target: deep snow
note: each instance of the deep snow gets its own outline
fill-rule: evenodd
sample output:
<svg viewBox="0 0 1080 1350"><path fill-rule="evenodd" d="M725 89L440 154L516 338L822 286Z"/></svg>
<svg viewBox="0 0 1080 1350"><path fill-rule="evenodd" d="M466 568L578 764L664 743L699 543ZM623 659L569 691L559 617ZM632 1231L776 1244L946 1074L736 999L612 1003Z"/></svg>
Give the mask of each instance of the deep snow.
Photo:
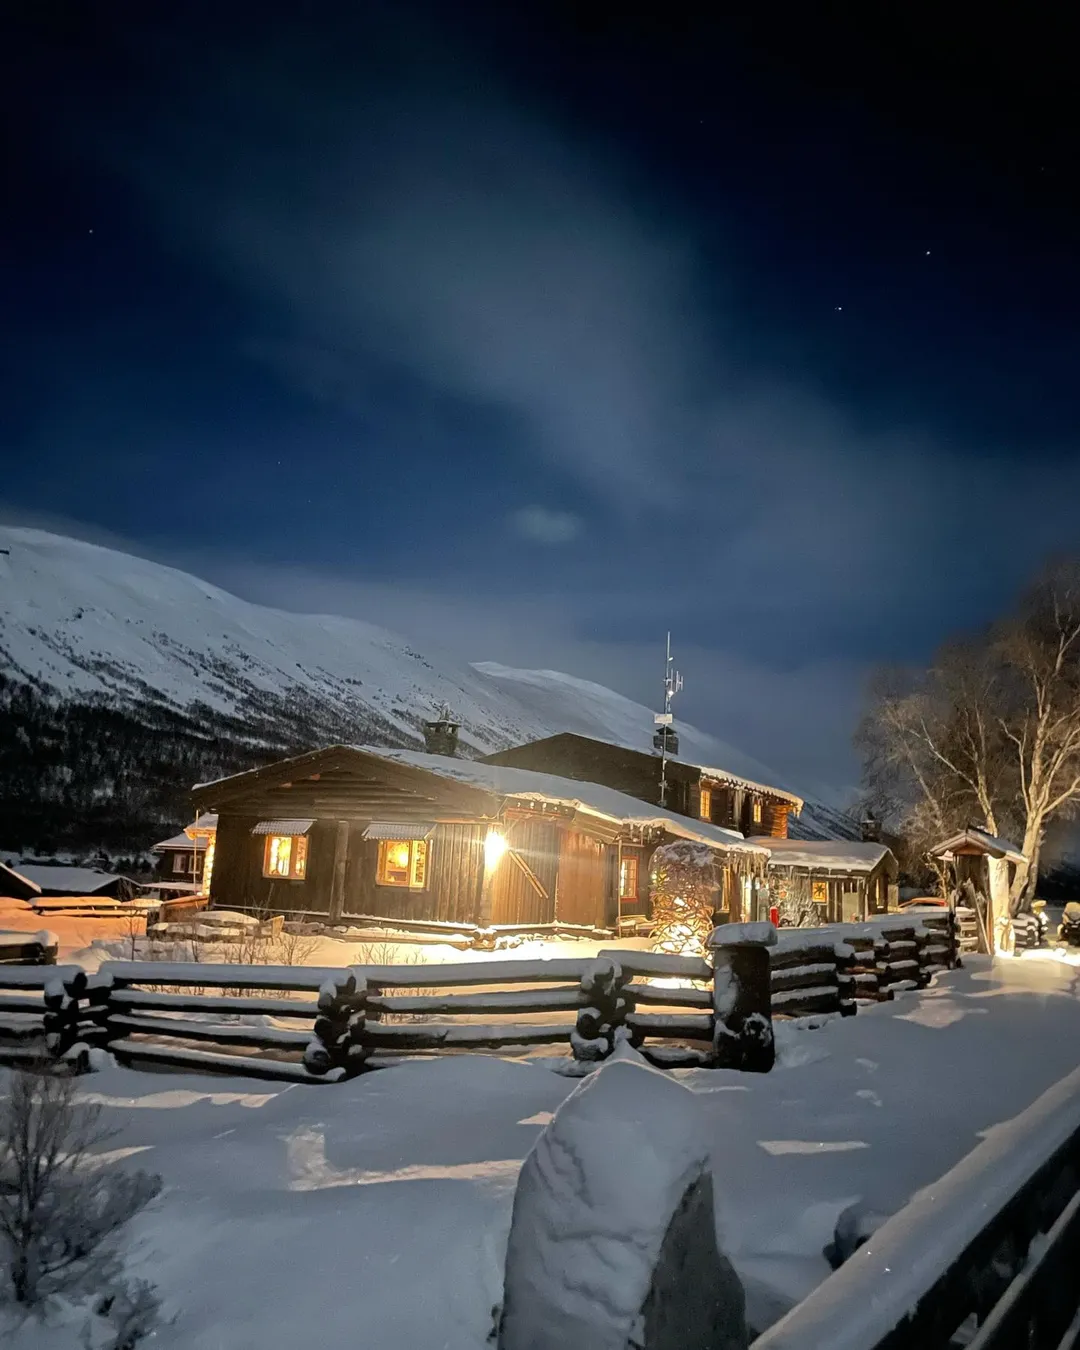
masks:
<svg viewBox="0 0 1080 1350"><path fill-rule="evenodd" d="M500 1297L503 1256L517 1171L541 1127L575 1085L547 1063L461 1055L408 1063L340 1085L316 1088L105 1069L82 1085L121 1132L111 1145L165 1176L166 1190L155 1212L138 1219L132 1231L131 1268L158 1282L178 1320L156 1342L177 1350L281 1350L312 1341L394 1346L396 1350L482 1350ZM778 1023L778 1067L768 1076L704 1070L675 1071L695 1095L711 1146L721 1243L747 1282L749 1315L760 1326L829 1274L822 1252L840 1212L859 1198L879 1213L892 1211L968 1153L988 1130L1016 1114L1075 1066L1080 1026L1080 977L1073 966L1047 959L975 960L964 970L939 976L933 987L814 1030ZM19 1350L60 1349L34 1332L22 1338Z"/></svg>

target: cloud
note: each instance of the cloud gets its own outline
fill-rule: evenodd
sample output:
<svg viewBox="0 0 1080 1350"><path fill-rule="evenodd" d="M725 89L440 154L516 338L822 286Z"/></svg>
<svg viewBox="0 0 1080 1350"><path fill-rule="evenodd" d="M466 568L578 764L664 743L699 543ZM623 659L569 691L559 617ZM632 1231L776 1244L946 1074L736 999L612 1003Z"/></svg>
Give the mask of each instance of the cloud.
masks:
<svg viewBox="0 0 1080 1350"><path fill-rule="evenodd" d="M549 509L539 505L530 505L513 512L510 518L511 527L523 538L546 545L558 545L570 542L580 535L583 523L581 518L569 512Z"/></svg>
<svg viewBox="0 0 1080 1350"><path fill-rule="evenodd" d="M568 129L500 84L496 72L447 32L421 26L403 3L352 7L354 30L278 29L233 50L201 34L168 83L169 133L130 116L123 164L157 208L162 231L253 302L246 353L279 373L323 411L343 411L365 434L348 436L365 486L393 469L395 453L453 481L435 527L383 533L364 551L366 499L358 493L356 532L320 531L324 554L286 567L205 554L188 564L269 603L346 612L450 646L464 658L564 668L646 700L654 689L664 630L673 629L688 682L684 714L782 771L848 774L849 732L863 674L876 659L927 655L943 632L982 619L1046 548L1074 541L1080 462L1064 462L1052 483L921 427L916 405L871 422L865 408L840 405L794 364L755 365L747 356L755 320L734 308L728 268L716 261L716 221L698 222L583 125ZM550 548L540 569L533 550L507 548L507 530ZM250 492L250 466L237 466L237 493ZM224 472L212 482L218 503L231 486ZM240 495L231 506L239 523L250 508Z"/></svg>

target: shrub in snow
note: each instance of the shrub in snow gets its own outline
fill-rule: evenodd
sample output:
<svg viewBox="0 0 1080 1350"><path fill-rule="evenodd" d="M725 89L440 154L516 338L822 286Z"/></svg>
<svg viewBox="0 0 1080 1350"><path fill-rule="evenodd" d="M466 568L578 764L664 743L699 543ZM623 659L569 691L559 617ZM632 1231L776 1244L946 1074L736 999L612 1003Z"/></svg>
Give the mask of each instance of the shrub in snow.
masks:
<svg viewBox="0 0 1080 1350"><path fill-rule="evenodd" d="M34 1305L57 1293L74 1294L101 1290L114 1277L119 1267L114 1246L120 1229L160 1192L161 1178L141 1171L129 1172L98 1162L95 1153L111 1136L100 1124L100 1109L77 1102L74 1079L47 1074L15 1073L9 1077L7 1097L0 1103L0 1286L17 1304Z"/></svg>
<svg viewBox="0 0 1080 1350"><path fill-rule="evenodd" d="M506 1263L503 1306L497 1334L498 1350L742 1350L748 1344L743 1291L736 1273L717 1247L708 1145L695 1095L677 1081L620 1053L577 1087L541 1133L522 1168L516 1189Z"/></svg>
<svg viewBox="0 0 1080 1350"><path fill-rule="evenodd" d="M651 910L653 921L653 949L660 952L700 955L704 953L706 940L713 926L721 892L714 850L707 846L681 840L659 846L652 855Z"/></svg>

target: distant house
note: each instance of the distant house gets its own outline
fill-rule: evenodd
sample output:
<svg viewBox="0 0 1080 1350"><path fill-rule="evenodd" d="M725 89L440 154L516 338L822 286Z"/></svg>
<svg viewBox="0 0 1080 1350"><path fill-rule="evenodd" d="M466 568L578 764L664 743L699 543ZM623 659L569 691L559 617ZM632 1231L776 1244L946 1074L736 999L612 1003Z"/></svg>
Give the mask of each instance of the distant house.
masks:
<svg viewBox="0 0 1080 1350"><path fill-rule="evenodd" d="M213 905L352 923L366 920L426 930L614 930L621 915L648 912L650 855L659 844L688 838L714 850L731 916L740 917L751 907L753 887L766 868L767 850L719 826L660 809L605 786L446 755L338 745L200 786L193 791L197 809L217 813L216 850L210 890Z"/></svg>
<svg viewBox="0 0 1080 1350"><path fill-rule="evenodd" d="M173 882L198 884L202 878L208 841L205 837L192 838L185 831L153 845L151 851L158 854L157 875L163 883Z"/></svg>
<svg viewBox="0 0 1080 1350"><path fill-rule="evenodd" d="M20 863L17 868L19 874L34 884L43 898L91 896L121 900L130 900L139 887L131 879L92 868L52 864Z"/></svg>
<svg viewBox="0 0 1080 1350"><path fill-rule="evenodd" d="M817 915L821 923L854 922L896 908L898 863L890 848L882 842L838 841L806 841L786 839L770 839L765 841L770 853L768 880L771 902L782 909Z"/></svg>
<svg viewBox="0 0 1080 1350"><path fill-rule="evenodd" d="M802 812L803 799L785 789L752 781L718 767L699 765L669 756L665 772L667 782L666 807L674 812L752 836L788 837L788 815ZM492 754L483 762L544 772L571 779L605 785L650 803L660 804L661 756L572 733L562 733Z"/></svg>
<svg viewBox="0 0 1080 1350"><path fill-rule="evenodd" d="M0 897L12 899L31 901L42 894L40 886L25 875L17 867L0 862Z"/></svg>

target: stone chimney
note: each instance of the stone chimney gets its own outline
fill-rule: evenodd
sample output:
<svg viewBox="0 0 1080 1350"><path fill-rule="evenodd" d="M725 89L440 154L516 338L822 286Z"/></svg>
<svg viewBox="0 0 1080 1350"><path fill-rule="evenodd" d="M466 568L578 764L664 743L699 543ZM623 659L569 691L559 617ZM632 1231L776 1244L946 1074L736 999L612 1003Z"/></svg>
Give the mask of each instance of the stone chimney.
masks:
<svg viewBox="0 0 1080 1350"><path fill-rule="evenodd" d="M881 842L882 823L872 814L868 813L861 822L861 837L863 842Z"/></svg>
<svg viewBox="0 0 1080 1350"><path fill-rule="evenodd" d="M444 708L437 720L422 723L426 753L448 757L455 757L457 753L460 724L452 719L448 709Z"/></svg>

